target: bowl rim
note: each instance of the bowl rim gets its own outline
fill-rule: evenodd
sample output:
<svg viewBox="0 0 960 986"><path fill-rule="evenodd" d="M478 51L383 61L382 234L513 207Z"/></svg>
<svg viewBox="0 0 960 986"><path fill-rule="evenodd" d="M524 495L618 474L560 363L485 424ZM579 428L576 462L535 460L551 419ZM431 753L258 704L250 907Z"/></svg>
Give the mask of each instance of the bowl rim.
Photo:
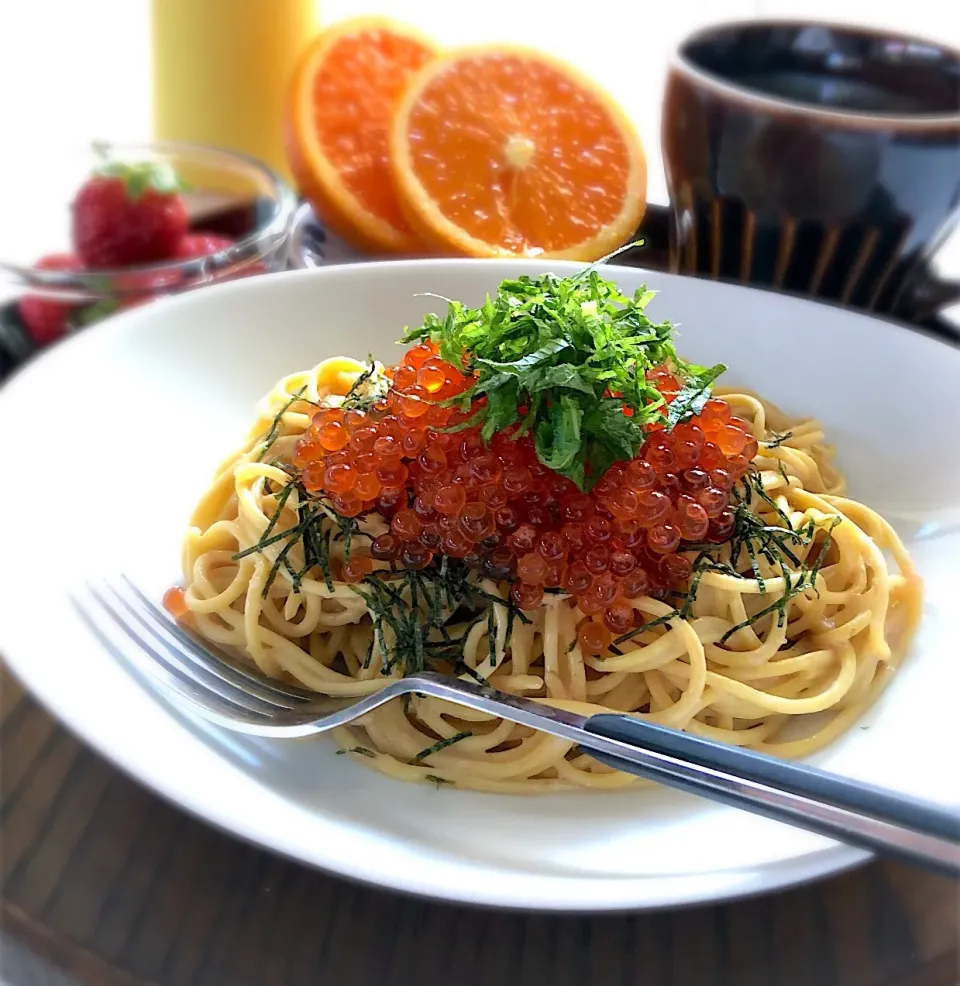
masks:
<svg viewBox="0 0 960 986"><path fill-rule="evenodd" d="M32 265L18 264L0 260L0 274L8 275L23 288L60 297L70 293L83 300L143 294L145 287L137 278L166 273L176 276L166 288L186 287L191 279L207 273L212 263L215 268L251 264L286 242L298 203L297 195L280 174L260 159L242 152L195 142L158 140L150 141L93 142L94 146L104 149L105 155L115 154L124 155L200 157L226 167L230 162L242 164L259 173L273 193L273 211L269 219L226 248L188 260L168 260L132 266L74 271L45 270ZM149 288L151 292L164 291L162 282L157 288ZM129 286L123 287L123 280L129 280Z"/></svg>
<svg viewBox="0 0 960 986"><path fill-rule="evenodd" d="M598 903L598 899L584 900L580 895L534 896L518 881L513 896L504 901L505 894L495 885L479 887L473 882L468 896L464 895L461 885L452 880L441 887L439 879L392 874L386 876L348 854L342 854L332 862L304 858L299 847L286 838L283 830L274 828L269 841L265 841L260 833L252 831L257 818L237 813L229 803L219 798L216 813L209 812L207 801L184 801L180 795L131 764L129 748L107 749L66 715L63 720L117 765L176 805L231 833L311 866L317 866L363 882L417 895L490 906L558 911L615 911L648 907L701 906L707 902L769 891L835 872L864 860L863 852L841 850L829 846L811 856L809 868L771 864L776 870L776 881L759 886L755 883L749 888L741 886L729 893L722 890L711 891L710 895L700 894L694 899L688 883L677 883L678 891L671 899L650 903L656 887L641 901L631 887L625 892L614 888L616 899L611 895ZM426 267L511 266L519 273L536 265L540 269L557 266L568 269L576 263L569 261L539 261L526 259L499 261L434 258L429 260L377 261L354 265L340 265L318 271L289 271L269 279L230 282L214 286L214 290L191 298L178 298L163 302L164 309L152 308L127 313L104 325L99 332L100 337L123 335L135 330L138 319L174 319L182 306L211 306L214 298L240 297L254 293L282 294L287 285L337 279L355 281L374 276L378 270ZM95 334L80 334L63 344L74 355L77 347L96 347ZM639 276L648 273L672 283L702 280L662 272L637 270ZM793 308L799 300L803 309L815 316L817 309L808 308L820 302L787 297L782 303ZM865 318L876 321L875 317L841 309L846 320L859 321ZM725 285L715 290L722 293L755 289L741 285ZM900 326L890 320L878 320L887 322L886 333ZM58 705L51 700L49 708L56 709Z"/></svg>

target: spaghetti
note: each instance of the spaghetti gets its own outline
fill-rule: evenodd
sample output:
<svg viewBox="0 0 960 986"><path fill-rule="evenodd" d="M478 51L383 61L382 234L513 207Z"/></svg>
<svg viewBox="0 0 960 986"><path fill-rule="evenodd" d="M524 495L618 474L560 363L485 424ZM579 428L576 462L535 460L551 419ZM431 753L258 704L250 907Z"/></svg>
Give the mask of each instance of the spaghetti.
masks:
<svg viewBox="0 0 960 986"><path fill-rule="evenodd" d="M281 380L261 404L247 443L225 461L195 511L183 547L184 584L170 606L205 638L237 651L268 675L327 695L360 696L379 690L390 677L426 666L485 680L498 689L588 714L614 709L717 740L785 756L803 756L834 739L853 722L881 691L920 620L921 586L906 551L890 525L870 508L844 497L844 482L816 420L792 421L752 392L726 390L709 399L715 413L743 424L748 458L728 492L725 510L735 521L721 538L709 538L726 515L716 510L700 538L683 537L675 551L655 553L648 543L655 525L636 525L640 501L616 495L631 488L622 462L591 493L594 515L613 525L606 572L581 585L571 579L587 554L563 540L560 510L584 495L556 479L557 505L545 527L561 551L555 572L531 552L503 553L517 538L499 529L451 555L419 525L405 541L397 516L440 494L413 465L426 446L400 457L407 491L399 504L371 498L353 508L326 465L327 488L311 489L304 450L323 427L353 411L353 433L368 428L371 403L388 404L398 371L339 358ZM635 777L607 768L561 739L430 698L391 703L339 733L343 750L390 776L488 791L534 792L565 788L612 789L637 782ZM609 586L614 553L681 577L638 580L636 566L620 577L604 610L595 603L597 586ZM711 503L688 492L673 495L674 524L685 502ZM634 462L652 454L657 429L649 432ZM450 424L435 429L449 444L474 431L452 432ZM422 412L417 408L406 424L423 435ZM689 429L708 412L703 404L685 419ZM625 505L634 511L626 520L608 507ZM471 446L473 455L491 454L481 440ZM669 491L671 473L660 470L661 485ZM393 554L374 550L394 538Z"/></svg>

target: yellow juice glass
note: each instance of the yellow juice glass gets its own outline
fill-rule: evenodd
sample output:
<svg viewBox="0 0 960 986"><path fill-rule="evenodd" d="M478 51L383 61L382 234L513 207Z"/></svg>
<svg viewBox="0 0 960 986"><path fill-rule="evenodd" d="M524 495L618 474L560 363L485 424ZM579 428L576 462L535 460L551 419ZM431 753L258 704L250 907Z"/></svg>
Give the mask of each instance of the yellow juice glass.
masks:
<svg viewBox="0 0 960 986"><path fill-rule="evenodd" d="M152 0L153 81L154 85L154 135L159 139L204 143L253 155L289 179L283 147L283 118L286 89L297 60L318 29L317 0Z"/></svg>

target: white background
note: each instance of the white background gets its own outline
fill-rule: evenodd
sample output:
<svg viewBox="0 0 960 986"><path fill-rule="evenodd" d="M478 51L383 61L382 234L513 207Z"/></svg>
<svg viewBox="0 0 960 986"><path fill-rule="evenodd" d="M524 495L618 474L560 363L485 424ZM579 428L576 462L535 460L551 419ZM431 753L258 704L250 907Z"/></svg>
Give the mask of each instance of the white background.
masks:
<svg viewBox="0 0 960 986"><path fill-rule="evenodd" d="M467 4L449 0L320 0L320 14L325 23L360 13L383 13L411 23L447 44L501 40L533 45L566 58L606 86L634 119L651 158L650 200L666 204L666 191L659 162L659 108L666 65L671 49L688 33L707 22L745 17L778 16L865 23L916 33L960 46L960 4L936 0L657 0L488 0ZM149 0L0 0L0 151L17 154L85 142L91 138L130 139L150 137L150 67ZM273 0L237 0L238 7Z"/></svg>

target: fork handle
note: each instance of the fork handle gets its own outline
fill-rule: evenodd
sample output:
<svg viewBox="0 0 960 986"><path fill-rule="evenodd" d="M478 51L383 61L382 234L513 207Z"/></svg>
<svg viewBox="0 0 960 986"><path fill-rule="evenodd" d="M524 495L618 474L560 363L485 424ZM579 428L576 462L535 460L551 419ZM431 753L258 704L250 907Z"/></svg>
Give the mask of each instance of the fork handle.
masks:
<svg viewBox="0 0 960 986"><path fill-rule="evenodd" d="M960 816L931 804L805 766L733 746L728 746L627 716L603 713L588 718L582 727L588 733L637 748L639 757L634 760L626 749L615 755L593 747L587 739L582 744L594 758L618 769L654 779L683 790L702 795L853 844L918 861L953 876L960 876ZM642 754L642 750L685 761L686 769L651 764Z"/></svg>

